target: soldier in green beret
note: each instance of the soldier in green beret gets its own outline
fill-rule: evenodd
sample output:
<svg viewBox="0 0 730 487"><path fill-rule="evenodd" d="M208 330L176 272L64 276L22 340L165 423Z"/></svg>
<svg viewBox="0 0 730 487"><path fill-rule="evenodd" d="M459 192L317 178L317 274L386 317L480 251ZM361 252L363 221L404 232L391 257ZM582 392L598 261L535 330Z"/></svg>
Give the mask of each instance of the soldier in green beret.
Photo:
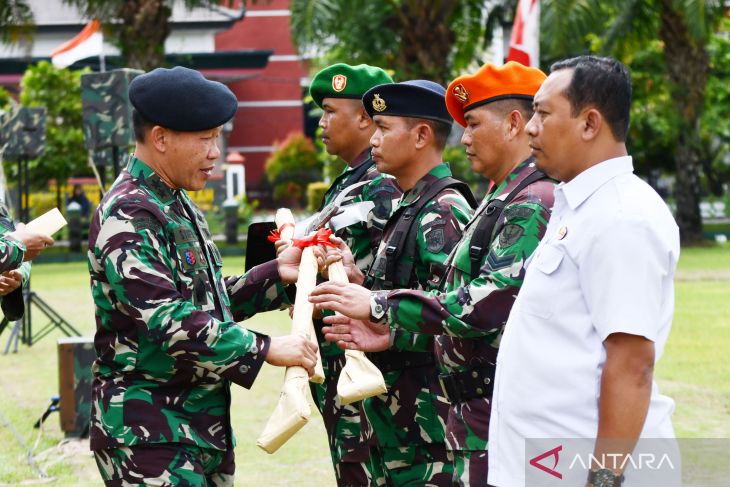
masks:
<svg viewBox="0 0 730 487"><path fill-rule="evenodd" d="M185 191L203 189L220 154L217 141L223 124L235 114L238 100L223 84L210 81L194 70L179 68L157 69L133 79L128 95L134 108L133 123L137 143L134 154L94 214L89 235L89 267L97 328L94 343L97 356L93 369L90 445L106 485L187 485L232 486L235 467L233 451L235 444L230 422L230 383L250 388L264 361L276 366L303 366L312 373L316 358L316 345L299 336L270 337L242 328L235 323L257 312L287 306L284 284L296 282L301 251L295 247L240 276L222 277L222 260L203 216Z"/></svg>
<svg viewBox="0 0 730 487"><path fill-rule="evenodd" d="M391 77L380 68L363 64L355 66L339 63L325 68L314 76L309 90L314 102L324 111L318 124L322 130L322 139L328 153L339 157L347 163L347 167L333 182L323 198L320 210L353 184L364 181L369 183L347 193L347 204L371 202L373 206L365 220L342 228L336 233L352 250L355 265L364 273L372 263L381 240L384 227L401 192L391 177L379 173L371 156L370 138L375 133L375 125L362 104L361 99L364 93L374 86L392 82ZM325 341L320 331L321 321L317 320L319 326L316 326L326 379L325 384L311 384L312 394L324 420L337 481L339 486L359 486L368 484L370 475L367 469L368 465L369 448L361 439L360 413L358 404L341 405L337 397L337 385L341 370L345 363L344 352L335 345Z"/></svg>

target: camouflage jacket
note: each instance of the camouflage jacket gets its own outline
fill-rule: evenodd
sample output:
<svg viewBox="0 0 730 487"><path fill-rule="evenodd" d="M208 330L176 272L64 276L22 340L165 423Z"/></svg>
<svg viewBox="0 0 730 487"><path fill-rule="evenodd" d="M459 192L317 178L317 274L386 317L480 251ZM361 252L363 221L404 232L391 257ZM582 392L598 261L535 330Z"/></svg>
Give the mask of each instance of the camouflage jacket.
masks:
<svg viewBox="0 0 730 487"><path fill-rule="evenodd" d="M0 237L0 272L4 272L15 269L19 270L22 276L22 286L5 296L0 297L0 305L5 316L10 320L19 319L24 313L23 287L27 286L30 277L31 267L31 262L22 262L24 257L25 247L21 242L11 238L4 237ZM0 234L2 235L15 230L15 226L5 205L0 202Z"/></svg>
<svg viewBox="0 0 730 487"><path fill-rule="evenodd" d="M435 290L430 291L396 290L373 293L372 304L386 310L382 320L393 328L436 335L435 348L441 371L445 373L459 372L487 364L495 364L500 339L508 316L525 275L525 262L536 248L545 231L553 203L554 183L550 180L542 180L529 185L519 192L505 208L494 228L494 237L482 259L478 277L472 281L470 274L471 263L469 254L473 233L488 203L497 198L504 199L523 179L535 170L531 158L522 163L497 187L492 187L469 223L450 260L446 273L443 291ZM484 450L487 445L490 405L488 398L479 398L452 405L447 426L447 442L450 449Z"/></svg>
<svg viewBox="0 0 730 487"><path fill-rule="evenodd" d="M22 264L26 248L22 242L9 237L0 237L0 273L19 268ZM6 229L3 233L7 233Z"/></svg>
<svg viewBox="0 0 730 487"><path fill-rule="evenodd" d="M24 255L26 250L23 243L12 238L6 237L0 237L0 272L5 272L11 270L18 269L21 273L23 277L23 284L26 285L30 275L30 262L23 262ZM1 201L0 204L0 235L4 235L15 230L15 226L7 208Z"/></svg>
<svg viewBox="0 0 730 487"><path fill-rule="evenodd" d="M387 394L363 400L362 407L368 421L364 428L364 437L372 442L374 431L378 444L385 447L399 447L444 441L444 427L448 412L448 405L438 382L436 363L433 353L433 336L401 331L391 335L392 345L389 351L367 354L383 371L388 390ZM464 225L468 222L473 212L472 208L463 196L453 188L446 188L422 208L413 222L417 227L417 238L413 269L415 290L427 288L432 268L443 264L452 249L460 239ZM397 208L414 204L429 186L439 179L451 176L451 171L445 163L434 168L411 189L405 192ZM371 289L376 290L382 289L385 276L385 250L391 237L390 226L383 238L376 259L368 273L368 279L372 281ZM416 353L419 360L432 363L421 366L388 371L389 364L403 359L408 354Z"/></svg>
<svg viewBox="0 0 730 487"><path fill-rule="evenodd" d="M91 449L148 443L180 442L222 450L234 446L229 417L230 381L250 388L268 351L269 338L242 328L235 323L259 311L281 307L284 294L275 261L258 266L242 276L221 278L221 255L213 242L204 218L184 190L171 190L143 161L131 156L130 161L96 211L90 227L88 256L97 327L94 343L97 355L93 368L94 378L92 393Z"/></svg>

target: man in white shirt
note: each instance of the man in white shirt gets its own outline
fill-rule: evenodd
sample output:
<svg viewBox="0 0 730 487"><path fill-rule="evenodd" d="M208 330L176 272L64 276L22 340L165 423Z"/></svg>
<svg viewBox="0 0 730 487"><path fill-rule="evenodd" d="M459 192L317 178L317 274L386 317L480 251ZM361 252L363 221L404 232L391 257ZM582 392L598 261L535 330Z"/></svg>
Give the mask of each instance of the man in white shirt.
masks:
<svg viewBox="0 0 730 487"><path fill-rule="evenodd" d="M619 486L625 475L626 485L669 485L636 479L649 473L633 457L638 438L674 438L671 417L674 401L660 394L653 380L653 366L662 354L670 330L674 304L673 278L679 253L679 233L675 221L661 198L635 174L625 144L628 129L631 91L628 69L614 59L582 56L553 64L551 73L534 98L535 114L526 127L538 167L562 183L555 189L555 204L545 235L530 262L522 289L509 317L499 351L489 438L489 483L497 486L564 485ZM568 457L570 438L587 438L591 457ZM580 483L540 483L562 479L580 479ZM542 450L530 442L537 438L547 439Z"/></svg>

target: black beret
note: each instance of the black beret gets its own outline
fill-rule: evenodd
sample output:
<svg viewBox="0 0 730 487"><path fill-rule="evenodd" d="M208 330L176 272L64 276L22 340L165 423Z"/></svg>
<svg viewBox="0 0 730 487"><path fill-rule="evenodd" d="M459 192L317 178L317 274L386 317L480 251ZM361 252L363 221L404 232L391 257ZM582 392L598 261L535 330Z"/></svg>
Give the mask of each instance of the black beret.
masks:
<svg viewBox="0 0 730 487"><path fill-rule="evenodd" d="M414 80L398 83L382 84L374 87L367 91L362 98L364 106L370 116L383 115L429 119L451 124L453 120L447 109L445 101L445 89L440 84L426 80Z"/></svg>
<svg viewBox="0 0 730 487"><path fill-rule="evenodd" d="M238 107L237 99L228 87L219 82L207 80L200 72L179 66L171 69L157 68L133 79L129 87L129 98L133 106L144 118L157 125L180 131L200 131L212 129L222 125L232 118Z"/></svg>

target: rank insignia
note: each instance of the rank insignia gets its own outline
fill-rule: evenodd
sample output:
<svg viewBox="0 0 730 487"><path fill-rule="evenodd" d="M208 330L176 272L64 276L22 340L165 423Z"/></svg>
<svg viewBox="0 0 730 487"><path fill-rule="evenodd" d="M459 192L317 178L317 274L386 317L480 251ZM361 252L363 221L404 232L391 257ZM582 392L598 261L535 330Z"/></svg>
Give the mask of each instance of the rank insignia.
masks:
<svg viewBox="0 0 730 487"><path fill-rule="evenodd" d="M559 229L556 235L558 240L561 240L567 235L568 231L567 227L564 226Z"/></svg>
<svg viewBox="0 0 730 487"><path fill-rule="evenodd" d="M192 265L196 264L196 260L194 252L191 250L187 250L184 252L184 256L187 264Z"/></svg>
<svg viewBox="0 0 730 487"><path fill-rule="evenodd" d="M380 96L379 94L375 94L372 103L372 108L378 112L382 112L387 108L386 103Z"/></svg>
<svg viewBox="0 0 730 487"><path fill-rule="evenodd" d="M467 102L469 98L469 93L460 82L454 87L452 91L454 96L463 104Z"/></svg>
<svg viewBox="0 0 730 487"><path fill-rule="evenodd" d="M437 228L433 228L425 237L427 249L430 252L435 254L441 252L445 245L445 240L444 229L441 227Z"/></svg>
<svg viewBox="0 0 730 487"><path fill-rule="evenodd" d="M338 74L332 77L332 87L334 91L339 92L343 91L345 89L347 82L347 76L340 74Z"/></svg>
<svg viewBox="0 0 730 487"><path fill-rule="evenodd" d="M504 248L509 247L515 244L520 238L523 234L524 230L521 226L514 224L506 224L499 236L499 245Z"/></svg>

